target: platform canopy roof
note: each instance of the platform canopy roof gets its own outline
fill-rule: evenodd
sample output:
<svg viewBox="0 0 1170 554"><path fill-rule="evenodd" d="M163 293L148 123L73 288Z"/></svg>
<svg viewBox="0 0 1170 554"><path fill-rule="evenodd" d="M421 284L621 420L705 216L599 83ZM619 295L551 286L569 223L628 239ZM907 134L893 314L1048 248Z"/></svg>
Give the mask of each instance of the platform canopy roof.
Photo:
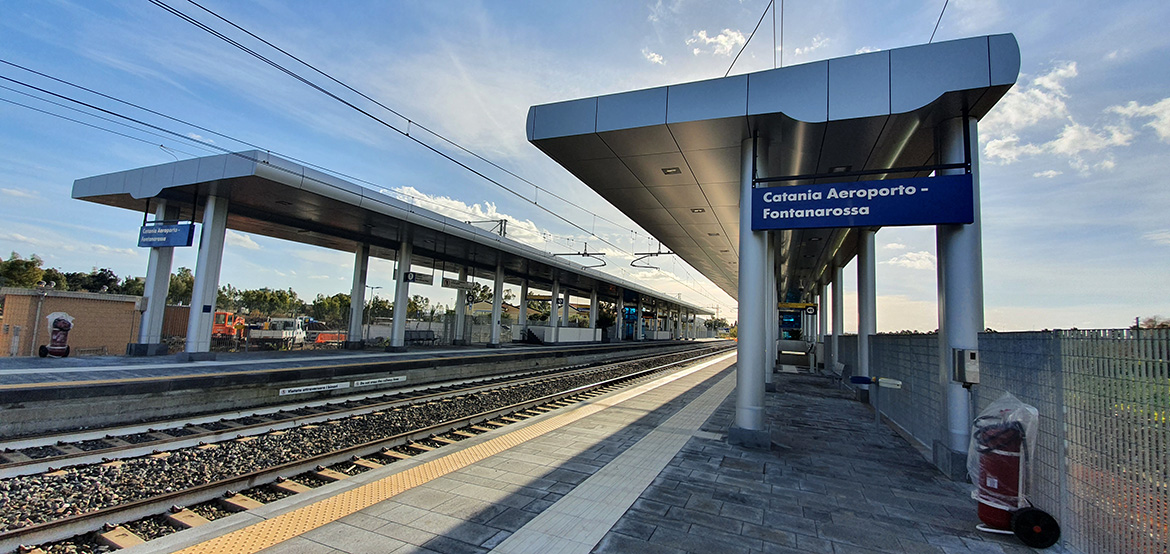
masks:
<svg viewBox="0 0 1170 554"><path fill-rule="evenodd" d="M527 139L623 212L730 295L737 297L741 143L756 132L764 160L758 169L759 177L815 176L785 184L796 185L870 179L875 176L829 177L830 173L927 166L937 163L935 128L942 121L965 114L981 119L1017 80L1021 56L1013 34L985 36L855 55L754 73L534 106L528 111ZM776 249L782 294L789 299L808 298L815 284L831 279L831 266L846 264L856 253L856 229L807 229L770 233ZM929 171L877 174L881 178L927 176Z"/></svg>
<svg viewBox="0 0 1170 554"><path fill-rule="evenodd" d="M640 298L705 316L713 313L708 309L542 251L498 234L417 206L263 151L246 151L191 159L75 180L72 198L148 213L154 212L160 199L179 209L181 219L201 221L204 202L209 193L229 198L227 224L229 229L354 253L359 243L369 242L371 256L396 261L401 239L407 235L412 245L412 264L417 274L433 270L435 286L444 276L456 278L461 267L469 266L477 277L494 277L497 260L502 259L506 283L518 284L526 277L533 288L549 287L555 275L564 289L585 296L597 289L600 298L614 300L620 288L627 304Z"/></svg>

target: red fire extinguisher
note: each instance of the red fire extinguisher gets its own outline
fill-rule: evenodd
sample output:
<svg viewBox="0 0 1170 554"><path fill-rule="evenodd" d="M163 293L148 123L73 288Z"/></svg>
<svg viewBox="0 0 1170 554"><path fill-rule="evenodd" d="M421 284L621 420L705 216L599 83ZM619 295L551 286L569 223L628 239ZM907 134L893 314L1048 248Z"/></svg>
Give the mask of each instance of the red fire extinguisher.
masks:
<svg viewBox="0 0 1170 554"><path fill-rule="evenodd" d="M976 486L972 496L978 501L977 514L982 523L977 528L986 532L1016 535L1026 544L1035 548L1046 548L1055 544L1060 538L1060 527L1052 516L1032 506L1026 497L1031 457L1035 447L1030 442L1038 431L1038 410L1007 393L991 405L973 422L968 460L969 475Z"/></svg>

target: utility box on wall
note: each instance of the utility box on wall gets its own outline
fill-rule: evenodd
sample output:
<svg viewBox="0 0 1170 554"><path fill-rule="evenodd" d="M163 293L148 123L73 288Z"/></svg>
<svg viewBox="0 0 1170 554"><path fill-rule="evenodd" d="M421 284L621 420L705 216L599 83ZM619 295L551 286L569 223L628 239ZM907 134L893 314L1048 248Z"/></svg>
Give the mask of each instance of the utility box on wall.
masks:
<svg viewBox="0 0 1170 554"><path fill-rule="evenodd" d="M954 349L954 380L967 384L978 384L980 380L979 357L977 350L970 350Z"/></svg>

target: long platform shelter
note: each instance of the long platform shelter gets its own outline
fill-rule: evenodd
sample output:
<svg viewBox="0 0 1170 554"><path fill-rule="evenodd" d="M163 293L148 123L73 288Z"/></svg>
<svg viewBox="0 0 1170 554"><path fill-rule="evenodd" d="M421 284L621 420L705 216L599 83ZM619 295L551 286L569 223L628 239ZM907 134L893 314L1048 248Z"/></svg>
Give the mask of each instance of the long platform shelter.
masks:
<svg viewBox="0 0 1170 554"><path fill-rule="evenodd" d="M854 376L869 377L869 337L876 333L875 232L884 225L932 225L936 226L940 353L939 381L945 390L946 444L933 444L936 465L960 467L967 448L971 385L977 384L978 333L984 329L978 147L978 123L1018 80L1020 49L1013 34L1000 34L879 51L739 75L532 106L528 112L527 137L535 145L739 301L736 415L728 439L745 445L766 446L770 438L762 409L778 355L781 305L808 302L810 324L826 347L826 362L834 368L839 359L838 336L843 333L842 268L857 258L859 337Z"/></svg>
<svg viewBox="0 0 1170 554"><path fill-rule="evenodd" d="M611 340L678 339L695 338L699 315L710 315L712 311L486 230L263 151L244 151L208 156L75 180L72 198L143 212L143 225L139 245L151 248L144 295L146 300L137 344L129 345L133 354L150 355L167 352L160 336L174 248L193 244L194 221L201 221L185 352L189 358L204 358L209 351L226 229L354 253L349 337L360 337L370 256L396 261L394 306L407 306L410 284L434 282L443 275L458 276L443 280L443 285L457 289L455 335L462 338L469 276L494 279L490 348L501 346L501 315L504 283L521 286L520 299L528 298L529 285L546 289L558 302L551 302L552 312L546 325L528 325L527 310L519 310L519 325L549 344L598 342L603 337L596 325L600 299L615 302L619 314L635 309L636 323L625 338L620 330ZM589 328L569 328L570 292L590 299ZM389 349L405 349L406 309L394 309ZM651 337L641 323L645 315L653 320ZM346 346L358 348L362 342L350 340Z"/></svg>

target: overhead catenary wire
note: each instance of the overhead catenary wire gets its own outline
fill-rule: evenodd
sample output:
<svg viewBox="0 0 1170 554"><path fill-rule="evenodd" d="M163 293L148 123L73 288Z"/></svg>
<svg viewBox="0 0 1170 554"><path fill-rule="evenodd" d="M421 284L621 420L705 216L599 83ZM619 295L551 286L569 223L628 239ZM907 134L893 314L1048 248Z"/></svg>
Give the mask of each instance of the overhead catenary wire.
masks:
<svg viewBox="0 0 1170 554"><path fill-rule="evenodd" d="M216 152L233 155L255 162L259 160L171 129L154 124L16 79L0 75L1 80L39 92L134 124L132 125L82 110L57 102L2 85L0 88L96 118L155 136L188 143L207 152ZM53 81L86 91L91 93L197 129L278 155L280 154L205 127L195 125L169 115L113 97L97 91L0 59L1 63L27 71ZM4 102L154 146L164 146L141 138L11 100L0 98ZM399 190L386 189L375 183L361 180L372 187L400 197L413 199L437 206L443 209L461 213L476 217L483 215L435 201L429 198L412 195ZM544 240L573 248L573 244L545 231L540 231ZM710 296L692 287L672 276L674 280L696 292L713 300ZM315 166L318 170L335 175L339 173L320 166ZM193 157L198 155L187 151L171 148L174 150ZM621 268L616 268L626 275L631 274ZM314 180L311 176L304 175L306 179ZM273 166L279 170L283 168Z"/></svg>
<svg viewBox="0 0 1170 554"><path fill-rule="evenodd" d="M481 178L530 203L545 212L588 235L597 236L591 231L548 208L539 204L535 199L531 200L496 180L442 151L329 91L265 56L245 46L160 0L149 0L155 5L203 30L335 100L368 117ZM531 185L538 191L544 192L590 214L596 214L569 201L560 196L509 171L408 118L333 77L195 2L187 1L241 31L297 61L305 66L387 110L406 121L408 128L416 126L469 154ZM690 286L675 277L671 276L678 283L699 294L713 300L711 296L705 292ZM600 241L625 254L631 254L604 237L596 237ZM621 225L602 216L598 217L614 225ZM638 234L636 230L630 229L633 234Z"/></svg>
<svg viewBox="0 0 1170 554"><path fill-rule="evenodd" d="M944 5L940 13L930 37L928 44L933 42L933 38L934 38L942 19L948 4L950 0L944 0Z"/></svg>
<svg viewBox="0 0 1170 554"><path fill-rule="evenodd" d="M724 77L727 77L738 59L756 33L768 13L769 9L774 9L774 4L775 0L770 0L753 30L746 40L744 44L733 59L726 72L725 73Z"/></svg>

